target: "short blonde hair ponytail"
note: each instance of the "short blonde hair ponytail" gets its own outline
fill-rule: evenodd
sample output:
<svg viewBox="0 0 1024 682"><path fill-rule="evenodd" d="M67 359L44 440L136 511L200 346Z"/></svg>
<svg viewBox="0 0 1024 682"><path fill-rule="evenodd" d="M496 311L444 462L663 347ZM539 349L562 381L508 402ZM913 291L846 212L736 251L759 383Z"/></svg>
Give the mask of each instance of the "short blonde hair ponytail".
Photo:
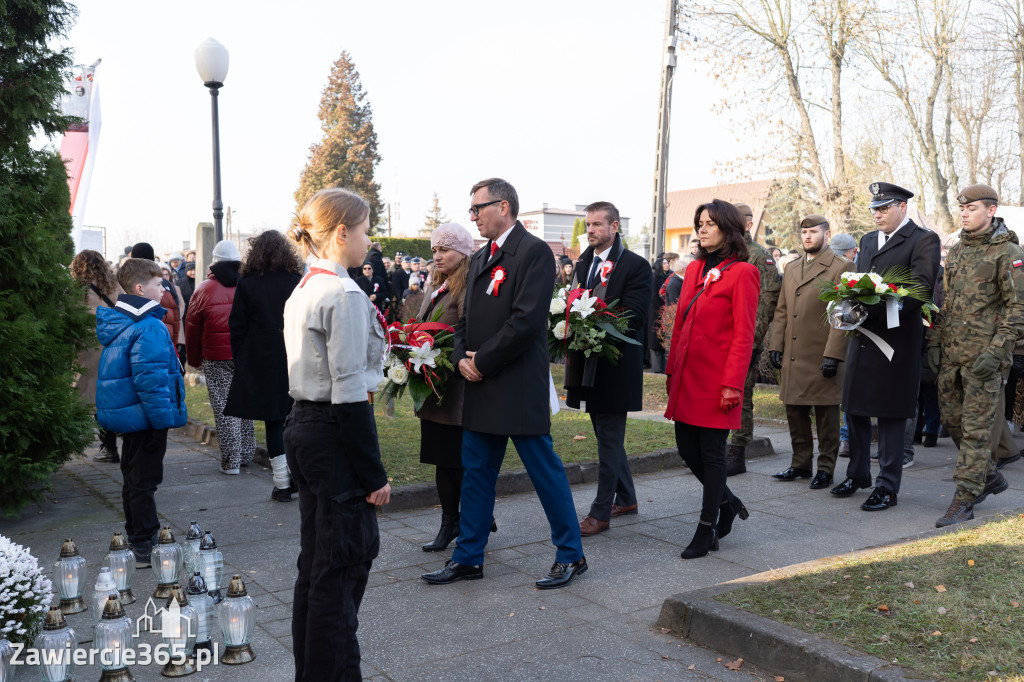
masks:
<svg viewBox="0 0 1024 682"><path fill-rule="evenodd" d="M359 194L343 188L330 188L321 190L308 200L299 213L293 226L288 232L288 236L300 246L305 258L311 253L318 256L326 250L326 245L332 231L339 225L354 226L366 219L370 210L369 204Z"/></svg>

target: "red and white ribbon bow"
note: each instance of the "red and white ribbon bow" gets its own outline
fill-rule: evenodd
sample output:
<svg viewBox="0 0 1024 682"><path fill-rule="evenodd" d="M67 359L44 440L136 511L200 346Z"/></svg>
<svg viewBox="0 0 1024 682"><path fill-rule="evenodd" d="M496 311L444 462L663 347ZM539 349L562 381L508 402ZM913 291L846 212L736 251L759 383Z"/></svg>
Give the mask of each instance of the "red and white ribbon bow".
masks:
<svg viewBox="0 0 1024 682"><path fill-rule="evenodd" d="M506 279L507 274L503 266L498 266L492 270L490 283L485 294L498 296L500 284Z"/></svg>
<svg viewBox="0 0 1024 682"><path fill-rule="evenodd" d="M607 260L602 262L599 269L601 282L606 284L609 276L614 266L614 262Z"/></svg>

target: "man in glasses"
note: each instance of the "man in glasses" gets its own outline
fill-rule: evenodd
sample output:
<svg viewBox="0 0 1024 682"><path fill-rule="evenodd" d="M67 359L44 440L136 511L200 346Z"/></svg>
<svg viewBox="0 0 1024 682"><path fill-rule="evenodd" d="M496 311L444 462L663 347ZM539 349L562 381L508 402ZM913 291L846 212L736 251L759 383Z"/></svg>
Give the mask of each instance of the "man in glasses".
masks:
<svg viewBox="0 0 1024 682"><path fill-rule="evenodd" d="M475 184L471 191L470 216L487 243L471 257L462 318L456 326L452 362L466 380L462 420L463 432L462 450L463 476L459 538L451 560L440 570L421 577L430 584L446 584L461 579L482 579L486 543L492 527L497 478L509 438L513 441L541 501L551 529L551 539L557 550L554 564L547 576L535 584L542 589L561 588L587 570L572 494L561 460L554 452L550 432L550 373L548 361L547 324L554 283L551 273L552 251L545 242L528 233L518 219L518 196L511 183L493 177Z"/></svg>
<svg viewBox="0 0 1024 682"><path fill-rule="evenodd" d="M866 511L884 510L897 504L904 459L904 432L908 419L916 419L923 338L922 302L904 296L901 307L883 303L867 306L869 316L860 328L874 334L881 343L860 332L849 343L843 398L850 438L850 457L845 480L830 491L834 496L847 497L872 485L870 466L871 417L878 420L878 462L880 470L873 491L861 508ZM932 292L939 265L940 240L937 234L916 225L907 214L907 202L915 194L899 186L884 182L870 184L872 199L869 208L878 229L862 237L856 262L856 272L874 272L883 275L892 268L909 269L916 281L928 292ZM890 359L883 348L892 352Z"/></svg>

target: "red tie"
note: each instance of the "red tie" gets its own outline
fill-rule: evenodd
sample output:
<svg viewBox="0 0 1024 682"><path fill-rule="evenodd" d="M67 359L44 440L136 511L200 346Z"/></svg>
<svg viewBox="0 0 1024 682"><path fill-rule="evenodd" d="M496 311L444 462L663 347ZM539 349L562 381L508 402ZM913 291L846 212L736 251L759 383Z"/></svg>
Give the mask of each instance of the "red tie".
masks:
<svg viewBox="0 0 1024 682"><path fill-rule="evenodd" d="M490 247L490 258L493 258L496 252L498 251L499 247L497 243L493 241Z"/></svg>

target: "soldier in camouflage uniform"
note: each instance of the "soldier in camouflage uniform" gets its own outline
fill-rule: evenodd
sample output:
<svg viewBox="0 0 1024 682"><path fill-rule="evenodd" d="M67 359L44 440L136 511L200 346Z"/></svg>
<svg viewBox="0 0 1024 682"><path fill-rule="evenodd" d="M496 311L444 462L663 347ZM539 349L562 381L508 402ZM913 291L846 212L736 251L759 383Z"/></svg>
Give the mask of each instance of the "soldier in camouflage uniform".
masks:
<svg viewBox="0 0 1024 682"><path fill-rule="evenodd" d="M996 467L993 445L999 441L999 423L1004 421L1002 409L1003 388L1009 371L1014 346L1024 325L1024 252L1011 239L1011 233L1000 218L995 217L998 198L996 192L986 185L974 185L965 189L958 197L963 228L960 242L952 247L947 254L944 282L945 298L938 325L929 337L928 362L936 371L942 421L960 450L953 478L957 491L945 515L936 521L937 528L952 525L974 518L973 508L990 494L1000 494L1009 484Z"/></svg>
<svg viewBox="0 0 1024 682"><path fill-rule="evenodd" d="M726 460L728 477L745 472L745 447L751 442L753 435L753 392L757 373L757 369L763 350L763 341L769 326L774 316L782 284L782 280L773 257L765 248L753 240L750 233L753 227L753 211L749 205L737 202L735 206L746 221L747 230L744 235L749 251L747 262L756 266L760 274L760 290L755 327L754 347L744 387L740 430L733 431Z"/></svg>

